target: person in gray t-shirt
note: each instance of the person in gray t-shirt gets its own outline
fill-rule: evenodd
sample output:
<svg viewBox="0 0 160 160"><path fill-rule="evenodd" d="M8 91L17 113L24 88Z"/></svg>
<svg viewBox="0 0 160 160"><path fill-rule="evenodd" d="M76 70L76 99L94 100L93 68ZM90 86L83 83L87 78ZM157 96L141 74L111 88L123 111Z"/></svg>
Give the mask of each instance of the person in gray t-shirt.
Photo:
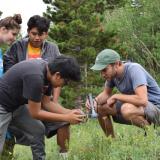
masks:
<svg viewBox="0 0 160 160"><path fill-rule="evenodd" d="M109 49L105 49L98 54L96 58L94 66L90 69L100 71L102 76L106 81L104 91L99 94L95 99L94 103L96 108L99 115L99 121L102 128L106 135L110 135L114 138L114 133L112 123L110 117L111 115L114 121L119 123L126 124L132 124L137 126L143 128L147 125L149 125L152 123L159 125L160 123L160 88L155 80L140 64L128 62L129 63L124 63L120 61L120 57L118 53L113 50ZM115 86L119 92L114 94L112 92ZM89 109L90 107L89 102L87 100L86 105Z"/></svg>
<svg viewBox="0 0 160 160"><path fill-rule="evenodd" d="M5 72L11 68L15 64L27 59L39 59L41 58L45 60L49 59L53 59L60 55L60 52L57 45L51 42L47 41L47 37L49 29L50 23L50 22L47 18L37 15L32 15L34 16L30 17L27 23L27 30L28 36L24 38L17 40L5 53L3 57L4 68L4 72ZM57 142L59 150L59 153L63 153L65 152L67 153L69 149L70 133L70 128L69 123L65 122L54 122L42 121L45 127L45 134L47 138L51 138L51 137L56 135ZM10 156L10 158L13 154L14 148L14 144L18 144L30 146L32 151L33 156L34 156L37 146L36 144L30 144L30 140L28 138L25 133L25 131L21 131L19 128L14 125L13 121L12 120L9 126L6 138L6 145L4 145L6 149L4 149L5 156ZM53 94L52 98L55 103L58 102L58 98L60 94L61 89L57 87L53 90ZM21 107L16 111L16 115L26 111L26 110ZM37 123L37 127L35 128L41 128L41 124ZM23 105L23 107L27 108L26 107L26 105ZM33 121L35 122L34 118ZM23 122L26 123L28 122Z"/></svg>
<svg viewBox="0 0 160 160"><path fill-rule="evenodd" d="M24 104L28 104L27 108L28 112L20 112L24 114L14 116L16 121L14 124L22 130L27 131L27 136L30 137L31 143L38 144L38 148L35 152L36 159L45 160L44 135L44 126L42 125L42 129L36 128L36 125L32 124L34 123L33 119L49 121L61 121L68 122L71 124L77 124L83 121L84 116L80 110L72 110L63 108L61 105L50 100L50 98L52 87L61 87L65 84L67 84L69 80L76 81L80 81L80 68L77 62L74 58L66 56L61 55L56 58L48 63L45 61L40 59L23 61L16 64L8 70L0 80L0 127L0 153L2 152L6 134L7 128L14 115L19 108ZM27 124L23 122L21 116L23 119L27 119ZM32 129L30 129L30 125L32 125ZM38 150L41 151L39 155ZM43 111L41 107L45 109ZM38 122L41 123L41 121ZM32 158L35 159L35 157Z"/></svg>

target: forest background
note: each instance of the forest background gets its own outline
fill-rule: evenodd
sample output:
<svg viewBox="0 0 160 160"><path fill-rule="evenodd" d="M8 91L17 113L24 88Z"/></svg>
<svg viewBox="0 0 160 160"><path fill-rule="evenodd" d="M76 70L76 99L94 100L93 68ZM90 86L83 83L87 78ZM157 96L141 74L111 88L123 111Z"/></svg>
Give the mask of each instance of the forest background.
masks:
<svg viewBox="0 0 160 160"><path fill-rule="evenodd" d="M99 74L90 70L90 68L93 64L96 56L100 51L106 48L110 48L116 50L121 56L123 61L130 61L139 63L145 67L153 76L160 83L160 20L160 5L159 0L93 0L67 0L69 1L61 0L42 0L48 5L47 10L44 14L44 16L50 19L52 23L49 34L49 40L57 43L60 49L61 53L68 55L72 55L76 57L81 65L82 75L82 80L80 84L72 85L64 88L61 95L63 104L71 107L78 106L84 102L87 94L91 92L95 95L99 93L102 90L104 83Z"/></svg>
<svg viewBox="0 0 160 160"><path fill-rule="evenodd" d="M86 95L91 91L95 96L101 91L104 85L104 80L101 78L99 73L91 71L90 68L93 64L96 56L100 51L106 48L110 48L116 50L121 56L123 61L130 61L139 63L145 67L160 84L160 11L160 5L159 0L66 0L42 0L48 6L44 16L50 19L52 23L50 28L48 40L52 41L58 45L61 53L75 56L81 65L82 76L82 80L78 85L73 83L68 86L63 87L61 97L61 102L65 107L76 108L74 107L84 106ZM79 125L71 127L71 132L70 155L69 159L73 160L99 160L115 160L119 159L126 160L151 160L160 159L160 143L158 140L159 132L157 128L156 131L153 127L149 128L147 137L144 136L143 130L132 126L127 126L116 124L114 124L116 131L116 139L112 140L110 137L106 139L97 122L90 120L85 124ZM29 147L25 148L17 145L14 155L17 160L23 159L26 160L31 159L31 152L27 150ZM46 142L46 151L48 160L58 157L56 150L56 142L49 139ZM3 52L7 49L8 46L2 46Z"/></svg>
<svg viewBox="0 0 160 160"><path fill-rule="evenodd" d="M99 74L90 70L90 68L93 64L96 56L100 51L106 48L110 48L116 50L121 56L123 61L130 61L139 63L145 67L153 76L160 83L160 20L160 5L159 0L94 0L42 0L47 6L47 10L42 14L46 17L50 19L52 23L50 29L48 39L58 45L61 53L74 56L77 58L81 66L82 76L82 81L78 85L73 83L68 86L64 87L61 96L61 103L67 107L68 106L71 108L76 106L77 107L83 105L87 94L91 91L95 96L102 90L104 83ZM3 46L1 50L5 51L8 46Z"/></svg>

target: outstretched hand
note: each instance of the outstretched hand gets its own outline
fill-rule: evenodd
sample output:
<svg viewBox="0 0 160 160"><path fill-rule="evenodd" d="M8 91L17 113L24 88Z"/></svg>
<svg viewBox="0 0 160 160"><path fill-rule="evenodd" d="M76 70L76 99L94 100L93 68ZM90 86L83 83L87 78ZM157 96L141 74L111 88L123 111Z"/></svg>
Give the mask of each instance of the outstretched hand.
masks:
<svg viewBox="0 0 160 160"><path fill-rule="evenodd" d="M87 98L85 105L87 110L90 111L91 110L91 106L88 99ZM95 111L97 111L97 102L94 98L93 100L93 103Z"/></svg>
<svg viewBox="0 0 160 160"><path fill-rule="evenodd" d="M85 117L85 113L84 115L80 109L75 109L73 110L69 113L64 116L66 116L66 120L71 124L78 124L82 122L83 122L83 121Z"/></svg>
<svg viewBox="0 0 160 160"><path fill-rule="evenodd" d="M114 103L115 104L116 103L116 99L114 97L114 95L110 97L107 99L107 102L108 106L112 107Z"/></svg>

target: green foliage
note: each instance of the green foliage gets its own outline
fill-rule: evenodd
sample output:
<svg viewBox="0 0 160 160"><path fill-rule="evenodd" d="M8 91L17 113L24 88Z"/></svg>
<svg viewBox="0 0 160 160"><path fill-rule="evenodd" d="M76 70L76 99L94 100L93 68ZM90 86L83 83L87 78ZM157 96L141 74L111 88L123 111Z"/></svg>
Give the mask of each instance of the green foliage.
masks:
<svg viewBox="0 0 160 160"><path fill-rule="evenodd" d="M159 80L160 80L160 76L159 72L160 66L160 45L159 41L160 31L159 25L160 21L158 17L159 17L160 13L160 4L158 0L155 0L154 3L150 0L146 1L145 0L141 0L138 4L140 4L136 7L132 7L131 3L126 3L125 7L121 8L115 10L111 13L107 11L106 14L106 21L104 22L106 30L111 29L115 31L117 35L115 37L115 43L114 43L112 48L118 50L121 55L122 55L123 59L128 59L139 63L146 67L153 76Z"/></svg>
<svg viewBox="0 0 160 160"><path fill-rule="evenodd" d="M63 99L62 104L66 104L71 105L71 101L68 100L73 100L75 96L81 95L82 97L86 93L90 91L95 81L97 85L100 79L99 85L101 89L102 84L99 75L95 74L89 69L91 65L94 61L97 54L101 49L109 46L110 41L110 37L114 36L113 32L104 31L102 24L104 17L103 13L107 8L108 2L105 0L94 0L90 1L82 0L70 0L66 2L65 0L56 0L51 3L51 1L43 1L46 3L50 4L47 9L47 12L43 14L50 19L54 24L51 26L49 34L50 40L55 41L58 45L60 49L61 53L69 55L76 57L81 65L82 75L82 83L77 87L73 90L68 88L70 91L70 93L67 92L68 95L65 95L66 92L62 93L62 97ZM79 90L75 94L75 90Z"/></svg>
<svg viewBox="0 0 160 160"><path fill-rule="evenodd" d="M82 0L54 0L56 1L48 0L43 1L48 4L47 12L43 14L50 19L53 23L49 32L50 40L55 41L58 45L62 53L75 56L81 65L82 73L82 83L77 87L79 88L70 89L71 93L65 92L65 93L70 95L69 97L63 93L63 101L67 105L72 103L69 100L75 100L74 96L82 95L82 97L87 93L92 91L93 88L97 88L96 94L101 90L104 82L97 73L90 71L90 68L93 64L97 53L105 48L112 48L119 52L123 60L130 60L142 64L156 79L160 81L160 72L159 74L160 66L160 26L159 28L160 20L159 18L160 14L160 5L159 0L152 1L138 0L133 1L119 0L94 0L90 1ZM68 100L64 99L68 97Z"/></svg>
<svg viewBox="0 0 160 160"><path fill-rule="evenodd" d="M8 45L7 44L3 44L1 45L0 46L0 47L2 51L3 55L4 54L8 47Z"/></svg>
<svg viewBox="0 0 160 160"><path fill-rule="evenodd" d="M158 134L159 130L152 127L152 126L148 129L147 136L144 136L144 131L141 129L134 126L129 126L125 125L115 124L114 125L116 132L116 136L115 140L110 137L105 137L97 121L89 119L89 121L84 124L71 126L71 131L70 148L68 160L158 160L160 157L160 143ZM58 154L58 147L56 143L56 137L50 139L46 139L46 160L50 160L55 159L59 160L60 158ZM28 160L32 159L31 152L28 146L27 147L16 145L16 149L14 155L16 160Z"/></svg>
<svg viewBox="0 0 160 160"><path fill-rule="evenodd" d="M95 1L94 3L83 1L70 1L66 3L61 3L64 1L55 1L55 6L56 4L59 8L60 9L56 11L58 12L51 12L45 15L50 18L56 24L51 29L49 34L51 38L55 40L59 45L61 52L67 54L76 56L77 58L87 64L91 57L95 58L96 53L95 46L98 35L100 28L99 16L95 14Z"/></svg>

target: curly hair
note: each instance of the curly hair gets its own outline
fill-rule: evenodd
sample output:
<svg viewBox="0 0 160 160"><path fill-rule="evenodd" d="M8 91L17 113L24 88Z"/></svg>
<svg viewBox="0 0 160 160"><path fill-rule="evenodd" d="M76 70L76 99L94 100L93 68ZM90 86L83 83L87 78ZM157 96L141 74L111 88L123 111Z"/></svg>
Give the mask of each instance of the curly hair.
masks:
<svg viewBox="0 0 160 160"><path fill-rule="evenodd" d="M21 28L20 24L22 23L22 19L20 14L16 14L13 16L6 17L0 20L0 27L5 27L7 29L16 29L14 28L19 29Z"/></svg>

